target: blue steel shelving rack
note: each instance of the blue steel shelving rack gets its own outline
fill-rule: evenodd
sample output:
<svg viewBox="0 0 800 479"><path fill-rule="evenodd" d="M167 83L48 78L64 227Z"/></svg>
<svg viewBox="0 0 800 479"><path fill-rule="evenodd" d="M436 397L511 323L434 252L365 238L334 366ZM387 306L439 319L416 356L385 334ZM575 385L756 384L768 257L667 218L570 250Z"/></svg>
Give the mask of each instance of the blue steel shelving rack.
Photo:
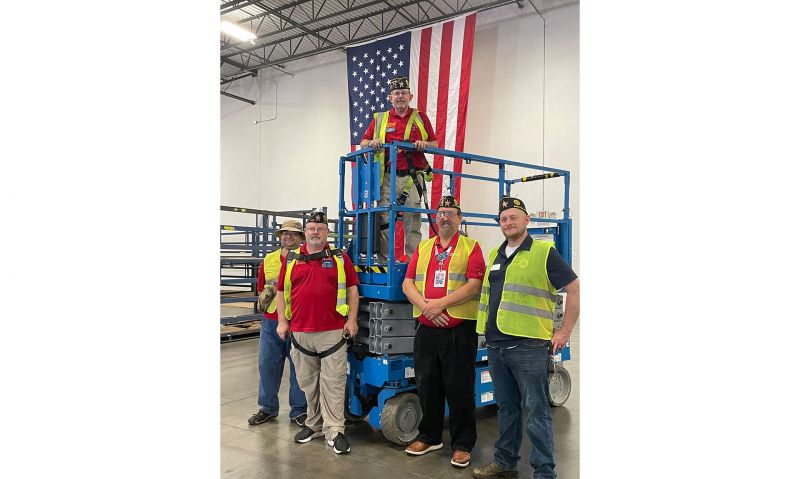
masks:
<svg viewBox="0 0 800 479"><path fill-rule="evenodd" d="M220 287L239 288L220 295L220 305L235 303L253 303L251 314L220 317L221 325L228 325L260 320L263 316L256 310L257 294L256 287L258 269L265 255L280 247L280 242L275 233L286 219L297 219L304 225L315 209L287 211L276 211L227 206L220 206L221 211L244 214L250 216L246 221L236 222L248 224L220 224ZM344 237L349 237L348 232L352 227L349 221L342 224L336 221L329 221L331 225L331 238L339 237L339 231L345 231ZM246 331L241 334L222 334L221 340L243 339L258 335L257 331ZM319 208L327 214L327 207ZM243 292L250 295L242 296Z"/></svg>

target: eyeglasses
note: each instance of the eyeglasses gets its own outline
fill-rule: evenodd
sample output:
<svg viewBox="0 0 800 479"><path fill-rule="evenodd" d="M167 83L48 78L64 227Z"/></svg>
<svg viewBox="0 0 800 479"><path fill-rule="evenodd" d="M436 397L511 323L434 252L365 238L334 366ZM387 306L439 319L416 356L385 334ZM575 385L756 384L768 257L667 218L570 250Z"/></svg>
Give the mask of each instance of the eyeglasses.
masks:
<svg viewBox="0 0 800 479"><path fill-rule="evenodd" d="M439 219L450 218L456 215L458 215L458 212L448 211L439 211L438 213L437 211L437 216Z"/></svg>
<svg viewBox="0 0 800 479"><path fill-rule="evenodd" d="M327 230L327 228L326 226L316 227L312 227L306 226L306 231L309 232L313 233L316 232L323 232Z"/></svg>
<svg viewBox="0 0 800 479"><path fill-rule="evenodd" d="M286 235L292 237L301 237L301 233L292 231L284 231L280 234L282 235Z"/></svg>

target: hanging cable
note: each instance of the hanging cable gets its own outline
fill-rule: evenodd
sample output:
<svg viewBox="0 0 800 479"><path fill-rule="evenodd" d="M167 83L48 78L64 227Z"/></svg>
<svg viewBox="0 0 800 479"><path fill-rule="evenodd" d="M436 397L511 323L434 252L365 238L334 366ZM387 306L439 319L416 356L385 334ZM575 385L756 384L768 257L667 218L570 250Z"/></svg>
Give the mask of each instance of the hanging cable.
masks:
<svg viewBox="0 0 800 479"><path fill-rule="evenodd" d="M262 210L261 196L261 192L262 188L261 181L262 145L262 134L260 126L258 132L259 145L258 168L258 208ZM258 119L255 124L260 124L261 120L262 106L262 93L261 80L256 77L258 84L258 103Z"/></svg>
<svg viewBox="0 0 800 479"><path fill-rule="evenodd" d="M541 126L542 134L542 166L545 166L545 103L546 99L545 95L546 79L546 22L545 18L533 2L533 0L529 0L529 2L541 19L543 23L543 61L542 70L543 74L542 91L542 128ZM543 184L542 189L542 209L544 209L545 201L545 189Z"/></svg>
<svg viewBox="0 0 800 479"><path fill-rule="evenodd" d="M278 113L278 106L277 108L278 102L278 84L273 80L267 77L263 77L267 80L273 83L275 88L275 115L271 118L266 119L262 120L259 113L259 120L254 122L254 124L259 124L263 122L272 121L277 119ZM260 82L259 87L260 89Z"/></svg>
<svg viewBox="0 0 800 479"><path fill-rule="evenodd" d="M260 80L258 80L258 93L259 91L258 99L259 103L258 114L258 119L254 121L254 125L259 125L264 122L271 121L277 119L278 91L278 86L276 82L267 77L262 77L266 80L268 80L273 83L275 91L275 113L272 118L262 119L262 84ZM261 201L261 174L262 152L262 133L260 125L259 128L259 147L258 170L258 200L259 208L262 208Z"/></svg>

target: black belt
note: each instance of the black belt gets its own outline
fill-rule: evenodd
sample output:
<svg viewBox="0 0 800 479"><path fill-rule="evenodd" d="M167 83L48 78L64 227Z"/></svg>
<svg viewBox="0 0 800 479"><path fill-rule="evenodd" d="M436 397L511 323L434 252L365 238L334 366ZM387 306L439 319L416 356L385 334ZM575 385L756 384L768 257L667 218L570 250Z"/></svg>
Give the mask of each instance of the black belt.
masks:
<svg viewBox="0 0 800 479"><path fill-rule="evenodd" d="M322 352L313 352L306 349L299 345L299 344L295 339L292 333L290 332L290 337L292 344L297 350L306 355L314 357L318 357L322 359L334 353L340 349L346 342L346 338L343 336L339 342L327 350Z"/></svg>

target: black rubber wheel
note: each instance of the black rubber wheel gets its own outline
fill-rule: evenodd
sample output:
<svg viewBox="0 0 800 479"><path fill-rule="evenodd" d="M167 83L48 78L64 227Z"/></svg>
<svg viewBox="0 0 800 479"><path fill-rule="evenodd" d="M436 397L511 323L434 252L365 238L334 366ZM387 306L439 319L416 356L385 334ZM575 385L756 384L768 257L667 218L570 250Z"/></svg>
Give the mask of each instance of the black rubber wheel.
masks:
<svg viewBox="0 0 800 479"><path fill-rule="evenodd" d="M381 427L383 435L390 441L399 445L408 445L418 436L418 427L422 417L422 410L418 394L406 392L392 397L385 402L381 412Z"/></svg>
<svg viewBox="0 0 800 479"><path fill-rule="evenodd" d="M568 371L563 366L555 365L554 367L554 371L548 375L548 398L550 405L555 407L562 406L567 400L571 391L571 379Z"/></svg>

